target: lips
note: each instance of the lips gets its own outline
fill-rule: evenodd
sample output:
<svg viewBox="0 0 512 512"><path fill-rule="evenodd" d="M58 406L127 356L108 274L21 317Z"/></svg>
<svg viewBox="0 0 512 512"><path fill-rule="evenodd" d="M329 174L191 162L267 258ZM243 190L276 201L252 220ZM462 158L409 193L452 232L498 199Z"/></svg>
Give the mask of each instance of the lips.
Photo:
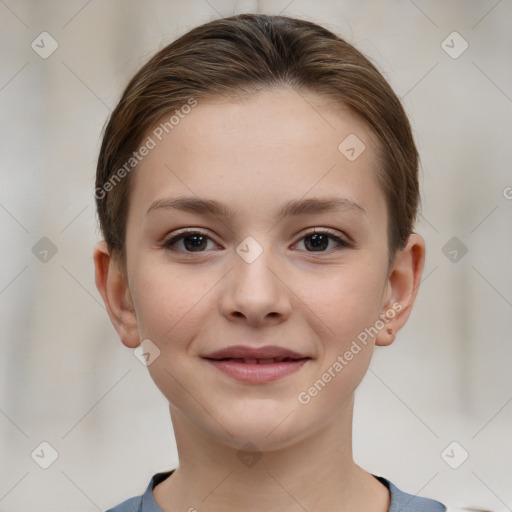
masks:
<svg viewBox="0 0 512 512"><path fill-rule="evenodd" d="M208 359L219 360L227 359L236 360L240 360L237 362L246 362L246 364L268 364L288 360L292 361L300 359L309 358L306 354L302 354L288 349L276 346L267 346L255 348L239 345L222 349L211 353L203 357Z"/></svg>
<svg viewBox="0 0 512 512"><path fill-rule="evenodd" d="M247 364L271 364L275 363L296 361L298 359L290 358L277 357L275 358L264 358L266 359L260 358L223 358L219 360L227 360ZM218 359L213 359L216 360Z"/></svg>
<svg viewBox="0 0 512 512"><path fill-rule="evenodd" d="M260 383L277 380L296 371L311 359L310 356L277 346L268 346L256 348L244 346L232 346L210 353L202 357L208 362L221 371L237 380L252 383Z"/></svg>

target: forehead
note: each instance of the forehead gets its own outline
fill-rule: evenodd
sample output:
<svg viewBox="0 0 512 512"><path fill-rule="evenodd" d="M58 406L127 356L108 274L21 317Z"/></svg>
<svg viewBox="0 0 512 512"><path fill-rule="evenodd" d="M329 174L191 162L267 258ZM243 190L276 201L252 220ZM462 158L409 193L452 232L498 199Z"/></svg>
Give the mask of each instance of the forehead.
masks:
<svg viewBox="0 0 512 512"><path fill-rule="evenodd" d="M375 168L377 164L376 138L365 122L344 104L313 94L287 89L265 90L240 100L232 101L218 99L202 100L186 114L182 114L159 140L154 129L146 135L153 138L156 145L141 162L133 176L130 212L134 208L141 214L157 199L165 196L190 195L215 198L236 208L255 208L264 196L267 201L265 209L275 203L276 209L283 200L311 195L341 193L358 202L374 202L377 209L383 205L384 200L375 178ZM171 117L164 116L163 123Z"/></svg>

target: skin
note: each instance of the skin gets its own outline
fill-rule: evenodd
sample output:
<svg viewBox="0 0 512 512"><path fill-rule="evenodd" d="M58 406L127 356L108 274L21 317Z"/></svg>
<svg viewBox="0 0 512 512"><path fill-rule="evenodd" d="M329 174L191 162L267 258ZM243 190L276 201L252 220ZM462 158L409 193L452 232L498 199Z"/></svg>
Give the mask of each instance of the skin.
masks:
<svg viewBox="0 0 512 512"><path fill-rule="evenodd" d="M355 463L352 456L352 423L354 392L368 368L375 345L389 345L408 318L418 290L425 257L424 239L414 233L388 267L387 212L384 195L375 178L376 140L367 125L347 108L311 93L307 95L287 89L273 89L239 101L202 100L142 162L133 176L126 236L127 278L103 240L95 248L96 281L112 322L125 346L134 348L147 338L159 348L160 354L148 368L156 384L169 401L180 464L173 475L154 488L154 498L165 512L181 510L244 511L387 511L390 496L385 486ZM243 383L230 378L200 357L210 352L237 344L256 346L279 345L312 357L300 370L277 381L261 384ZM327 385L305 406L298 401L298 393L308 389L349 349L354 339L398 302L401 309ZM279 206L292 199L329 197L346 198L362 207L289 216L278 221L274 219ZM237 214L232 217L187 212L168 207L149 209L156 200L187 196L218 200ZM174 243L174 251L162 245L183 228L195 228L208 236L199 252L183 240ZM349 134L356 134L367 149L352 163L337 148ZM351 245L341 247L333 238L316 252L308 236L327 227ZM254 238L264 251L249 264L235 250L248 235ZM261 459L249 468L236 454L249 442Z"/></svg>

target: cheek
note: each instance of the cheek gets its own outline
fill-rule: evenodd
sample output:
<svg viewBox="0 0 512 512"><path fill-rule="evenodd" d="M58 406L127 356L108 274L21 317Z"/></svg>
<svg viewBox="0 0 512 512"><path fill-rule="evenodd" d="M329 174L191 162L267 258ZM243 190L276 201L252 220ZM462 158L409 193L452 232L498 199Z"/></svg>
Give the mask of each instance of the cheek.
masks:
<svg viewBox="0 0 512 512"><path fill-rule="evenodd" d="M323 285L317 294L309 294L303 303L322 320L316 329L322 345L323 352L319 358L319 364L314 373L296 396L303 414L314 415L319 423L329 420L351 395L365 375L372 358L375 332L374 327L380 311L383 275L375 266L368 264L361 258L358 264L331 274L328 279L323 280ZM308 282L304 282L304 290L308 290Z"/></svg>
<svg viewBox="0 0 512 512"><path fill-rule="evenodd" d="M306 306L316 313L323 322L326 335L325 339L330 341L327 345L334 345L336 349L342 348L366 328L374 324L379 315L382 295L383 275L380 270L367 263L361 258L359 264L341 269L337 272L331 271L322 279L313 279L307 276L302 278L304 294L303 299ZM317 290L313 294L311 290Z"/></svg>
<svg viewBox="0 0 512 512"><path fill-rule="evenodd" d="M154 262L148 261L139 267L139 271L134 284L134 304L137 314L138 327L141 338L149 338L163 349L172 342L173 346L179 345L186 332L198 325L198 318L205 313L201 312L204 307L204 296L213 285L209 280L205 280L204 276L191 266L187 269L169 265L159 265Z"/></svg>
<svg viewBox="0 0 512 512"><path fill-rule="evenodd" d="M134 298L139 334L141 339L149 339L158 347L159 355L148 367L151 378L166 398L179 409L188 410L194 407L194 401L190 397L200 393L201 383L197 376L197 368L194 367L191 352L194 348L193 340L200 338L205 319L211 312L213 305L207 292L214 286L216 280L208 281L192 265L187 269L147 261L140 267L135 286L136 293Z"/></svg>

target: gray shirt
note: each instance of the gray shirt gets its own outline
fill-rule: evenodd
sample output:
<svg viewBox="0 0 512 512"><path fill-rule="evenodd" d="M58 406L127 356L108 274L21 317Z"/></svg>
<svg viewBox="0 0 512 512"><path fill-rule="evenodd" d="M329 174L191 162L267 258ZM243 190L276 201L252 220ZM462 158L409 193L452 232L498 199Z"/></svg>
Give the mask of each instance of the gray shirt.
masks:
<svg viewBox="0 0 512 512"><path fill-rule="evenodd" d="M439 502L432 499L415 496L404 492L400 490L393 484L384 478L373 475L389 489L391 498L388 512L446 512L446 507ZM155 486L171 475L174 470L166 472L154 474L144 494L127 500L116 506L105 512L162 512L162 510L155 501L152 492Z"/></svg>

